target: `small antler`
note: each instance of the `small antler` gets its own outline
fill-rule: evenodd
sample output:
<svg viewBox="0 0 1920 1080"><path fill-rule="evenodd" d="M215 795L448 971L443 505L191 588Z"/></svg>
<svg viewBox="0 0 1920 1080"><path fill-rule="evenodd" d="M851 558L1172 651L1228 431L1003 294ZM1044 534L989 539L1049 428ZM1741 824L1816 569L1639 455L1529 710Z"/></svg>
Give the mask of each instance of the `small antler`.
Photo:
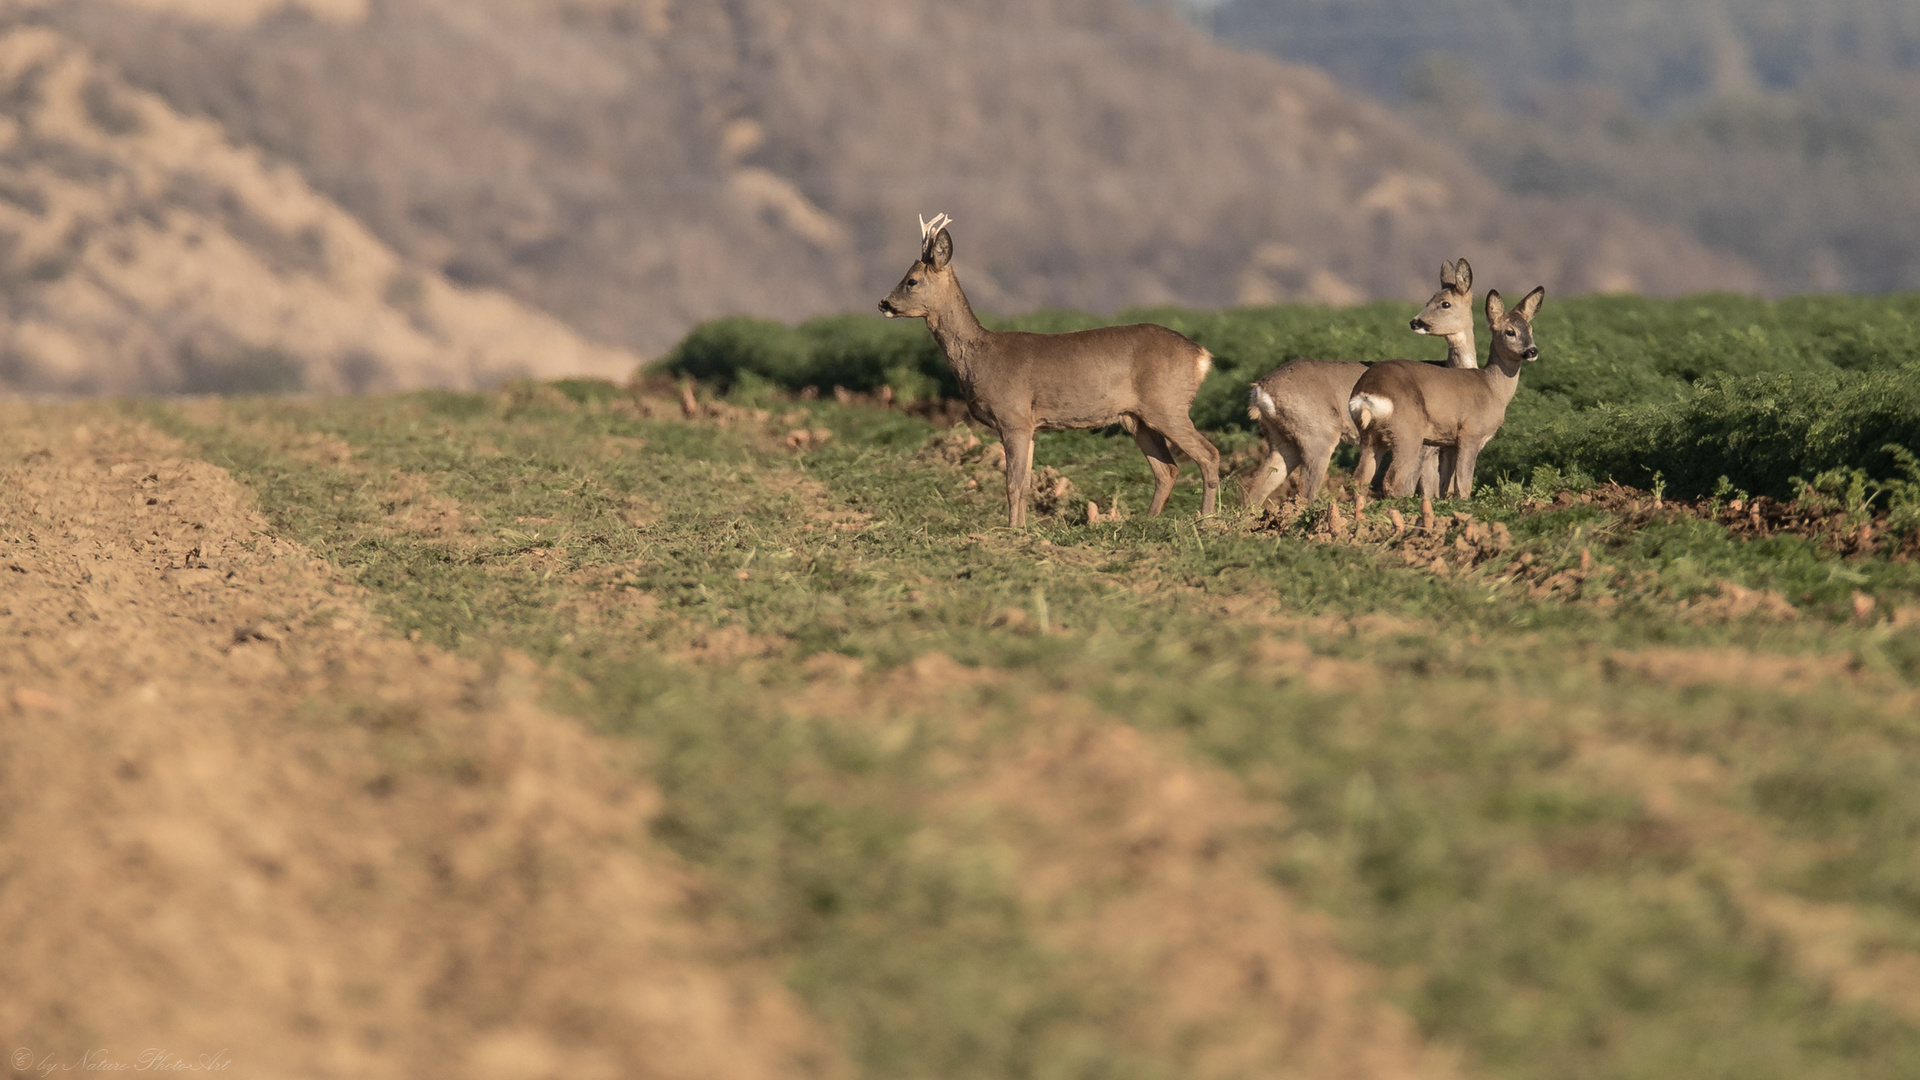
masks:
<svg viewBox="0 0 1920 1080"><path fill-rule="evenodd" d="M937 213L934 219L930 221L920 216L923 243L935 236L942 229L951 224L953 219L943 213Z"/></svg>

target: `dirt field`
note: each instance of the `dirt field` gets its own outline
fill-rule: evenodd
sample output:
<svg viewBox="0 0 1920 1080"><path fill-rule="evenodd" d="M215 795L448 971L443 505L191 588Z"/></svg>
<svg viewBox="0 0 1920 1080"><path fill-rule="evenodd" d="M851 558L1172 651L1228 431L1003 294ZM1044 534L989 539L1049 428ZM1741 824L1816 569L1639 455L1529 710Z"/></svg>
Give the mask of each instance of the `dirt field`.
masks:
<svg viewBox="0 0 1920 1080"><path fill-rule="evenodd" d="M328 565L274 534L224 471L184 456L179 443L103 409L5 406L0 415L0 553L9 646L0 657L0 879L0 1022L16 1074L94 1062L134 1063L151 1050L191 1064L225 1060L241 1076L723 1077L834 1076L844 1071L833 1049L767 966L744 955L739 933L702 913L698 877L644 835L657 794L634 769L631 754L538 707L539 667L511 654L489 668L390 636Z"/></svg>
<svg viewBox="0 0 1920 1080"><path fill-rule="evenodd" d="M700 876L646 837L659 803L631 745L597 736L538 705L546 673L520 652L481 665L390 633L332 567L271 529L224 470L184 455L181 443L106 409L8 406L0 417L0 559L11 648L0 661L3 692L0 940L1 1020L17 1075L82 1064L174 1061L255 1076L707 1077L844 1075L840 1053L727 920L709 915ZM1334 948L1325 919L1303 915L1233 843L1261 818L1223 779L1178 763L1131 731L1064 701L1028 740L970 758L947 813L985 818L1016 859L1038 929L1087 980L1118 980L1146 991L1123 1007L1149 1044L1198 1043L1194 1074L1341 1077L1453 1077L1451 1063L1425 1050L1405 1018L1372 997L1375 976ZM795 707L824 716L907 711L981 676L935 655L879 686L856 690L858 666Z"/></svg>
<svg viewBox="0 0 1920 1080"><path fill-rule="evenodd" d="M1417 513L1194 521L1184 488L1165 519L1088 522L1077 492L1138 492L1138 455L1115 440L1057 438L1043 448L1059 505L1024 533L1001 529L986 448L894 411L829 403L678 402L523 385L495 394L0 408L0 601L13 647L0 660L0 1028L16 1074L158 1054L243 1075L1046 1077L1902 1077L1920 1057L1920 929L1908 911L1919 800L1908 794L1920 590L1901 547L1838 544L1821 520L1762 530L1618 497L1527 492L1421 525Z"/></svg>

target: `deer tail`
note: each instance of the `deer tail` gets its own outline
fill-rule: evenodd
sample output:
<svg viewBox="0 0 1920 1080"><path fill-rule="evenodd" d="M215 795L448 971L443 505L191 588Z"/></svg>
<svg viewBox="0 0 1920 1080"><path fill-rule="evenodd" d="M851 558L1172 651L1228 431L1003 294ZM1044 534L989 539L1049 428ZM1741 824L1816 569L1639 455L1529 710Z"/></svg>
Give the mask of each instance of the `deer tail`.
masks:
<svg viewBox="0 0 1920 1080"><path fill-rule="evenodd" d="M1195 359L1195 375L1196 383L1203 381L1213 366L1213 356L1208 350L1201 348Z"/></svg>
<svg viewBox="0 0 1920 1080"><path fill-rule="evenodd" d="M1390 400L1379 395L1367 393L1354 395L1350 400L1348 410L1357 427L1361 430L1366 430L1377 421L1388 419L1392 414L1394 406Z"/></svg>
<svg viewBox="0 0 1920 1080"><path fill-rule="evenodd" d="M1272 397L1258 384L1254 384L1250 389L1248 415L1249 419L1257 422L1264 417L1273 419L1277 414L1277 405Z"/></svg>

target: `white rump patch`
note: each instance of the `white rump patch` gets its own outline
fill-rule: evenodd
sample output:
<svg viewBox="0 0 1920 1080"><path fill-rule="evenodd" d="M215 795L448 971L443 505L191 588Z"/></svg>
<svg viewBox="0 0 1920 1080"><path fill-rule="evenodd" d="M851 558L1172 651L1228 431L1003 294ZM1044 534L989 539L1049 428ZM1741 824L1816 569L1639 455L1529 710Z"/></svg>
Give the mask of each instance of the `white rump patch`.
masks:
<svg viewBox="0 0 1920 1080"><path fill-rule="evenodd" d="M1197 357L1195 366L1196 374L1196 381L1204 380L1213 365L1213 356L1208 350L1202 349Z"/></svg>
<svg viewBox="0 0 1920 1080"><path fill-rule="evenodd" d="M1349 401L1349 414L1360 428L1365 429L1375 421L1389 418L1393 412L1393 405L1390 400L1375 394L1356 394Z"/></svg>
<svg viewBox="0 0 1920 1080"><path fill-rule="evenodd" d="M1271 418L1277 416L1277 405L1268 393L1256 383L1251 389L1249 396L1249 419L1257 421L1263 416Z"/></svg>

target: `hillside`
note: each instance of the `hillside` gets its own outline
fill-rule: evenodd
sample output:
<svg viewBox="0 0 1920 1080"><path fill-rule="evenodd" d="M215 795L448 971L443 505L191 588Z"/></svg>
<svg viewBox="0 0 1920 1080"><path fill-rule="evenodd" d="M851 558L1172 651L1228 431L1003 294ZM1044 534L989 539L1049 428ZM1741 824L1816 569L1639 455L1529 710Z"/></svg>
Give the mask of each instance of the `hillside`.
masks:
<svg viewBox="0 0 1920 1080"><path fill-rule="evenodd" d="M519 375L624 374L638 362L631 353L590 343L556 320L496 291L454 287L437 272L405 260L287 167L235 142L214 122L181 116L152 94L135 91L71 40L44 28L13 28L0 38L0 390L65 393L197 392L251 390L351 392L424 386L476 387Z"/></svg>
<svg viewBox="0 0 1920 1080"><path fill-rule="evenodd" d="M1503 199L1461 154L1313 72L1224 48L1169 14L1124 0L901 2L880 10L828 0L748 0L728 5L630 0L531 5L505 0L411 0L266 11L265 4L80 0L18 16L56 24L181 110L210 116L294 167L399 252L466 284L503 289L602 339L656 352L702 318L737 312L787 318L869 307L914 254L916 213L951 212L969 289L983 309L1006 312L1059 304L1099 310L1152 302L1200 305L1424 295L1440 259L1469 253L1488 282L1545 282L1553 291L1761 289L1768 280L1753 267L1592 200Z"/></svg>
<svg viewBox="0 0 1920 1080"><path fill-rule="evenodd" d="M1577 5L1490 0L1355 5L1318 0L1230 0L1214 13L1213 26L1224 40L1324 66L1352 90L1403 104L1407 121L1464 149L1489 176L1509 192L1554 198L1595 197L1685 230L1701 242L1760 266L1785 290L1882 292L1920 287L1920 6L1895 0L1729 0L1667 5L1598 0Z"/></svg>
<svg viewBox="0 0 1920 1080"><path fill-rule="evenodd" d="M1404 74L1431 53L1468 58L1505 104L1517 104L1570 83L1616 88L1637 110L1656 115L1712 97L1801 88L1845 69L1920 72L1920 8L1903 0L1701 0L1657 6L1626 0L1383 0L1362 5L1336 0L1223 0L1210 20L1220 34L1279 56L1323 66L1344 82L1389 99L1401 93Z"/></svg>

